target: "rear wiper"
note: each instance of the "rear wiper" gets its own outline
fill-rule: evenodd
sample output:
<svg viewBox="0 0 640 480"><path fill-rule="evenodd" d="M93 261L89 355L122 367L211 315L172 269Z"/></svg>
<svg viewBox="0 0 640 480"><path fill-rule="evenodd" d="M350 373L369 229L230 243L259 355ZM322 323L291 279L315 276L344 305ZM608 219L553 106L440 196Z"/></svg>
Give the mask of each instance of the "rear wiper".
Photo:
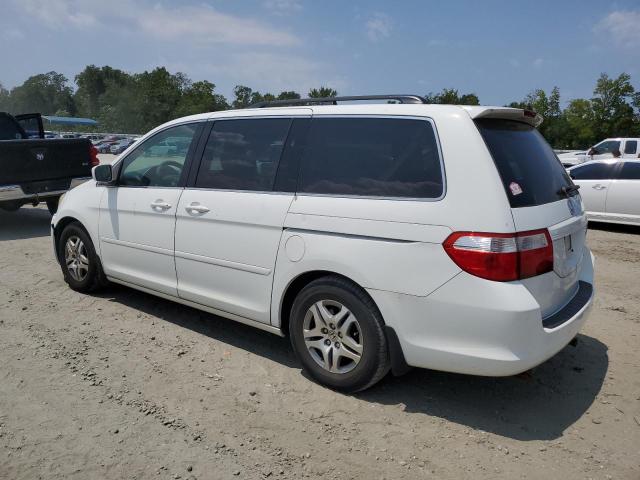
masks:
<svg viewBox="0 0 640 480"><path fill-rule="evenodd" d="M580 187L580 185L567 185L569 186L564 186L556 193L565 195L568 197L573 195L571 194L577 193Z"/></svg>

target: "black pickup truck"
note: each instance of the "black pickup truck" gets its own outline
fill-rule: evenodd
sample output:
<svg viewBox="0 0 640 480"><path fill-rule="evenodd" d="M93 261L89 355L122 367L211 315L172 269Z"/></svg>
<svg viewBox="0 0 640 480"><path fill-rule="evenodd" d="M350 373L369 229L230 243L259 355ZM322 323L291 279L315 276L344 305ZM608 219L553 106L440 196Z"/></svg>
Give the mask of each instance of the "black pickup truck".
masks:
<svg viewBox="0 0 640 480"><path fill-rule="evenodd" d="M41 114L31 114L14 116L0 111L0 209L14 211L27 204L35 205L45 201L52 215L57 210L58 200L62 194L90 178L92 167L98 165L97 151L89 139L45 139Z"/></svg>

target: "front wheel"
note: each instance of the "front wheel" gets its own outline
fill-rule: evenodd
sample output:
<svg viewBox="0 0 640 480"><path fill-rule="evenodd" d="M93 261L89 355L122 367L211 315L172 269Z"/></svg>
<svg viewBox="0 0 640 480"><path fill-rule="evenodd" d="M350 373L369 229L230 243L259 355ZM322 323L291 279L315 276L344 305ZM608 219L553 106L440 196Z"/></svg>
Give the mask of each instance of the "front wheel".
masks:
<svg viewBox="0 0 640 480"><path fill-rule="evenodd" d="M290 319L290 335L293 348L306 373L320 383L334 389L346 392L357 392L370 387L382 379L389 370L390 366L387 343L383 328L384 323L380 313L371 299L360 287L341 277L335 276L327 276L311 282L297 296L292 307Z"/></svg>
<svg viewBox="0 0 640 480"><path fill-rule="evenodd" d="M65 227L58 241L58 256L65 281L74 290L85 293L94 291L107 284L106 278L103 272L100 260L95 251L92 241L84 229L77 223L72 223Z"/></svg>

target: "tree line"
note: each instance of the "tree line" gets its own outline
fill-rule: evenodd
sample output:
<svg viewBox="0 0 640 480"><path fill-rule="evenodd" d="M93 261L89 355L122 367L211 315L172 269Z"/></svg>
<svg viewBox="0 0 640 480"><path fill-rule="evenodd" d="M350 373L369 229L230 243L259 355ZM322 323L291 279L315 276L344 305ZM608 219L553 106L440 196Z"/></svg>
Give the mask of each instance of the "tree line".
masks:
<svg viewBox="0 0 640 480"><path fill-rule="evenodd" d="M181 72L173 74L163 67L140 73L129 73L107 66L100 67L89 65L75 77L75 90L64 75L53 71L32 76L21 85L8 90L0 86L0 110L16 114L38 112L48 115L89 117L97 120L101 131L142 133L171 119L187 115L233 108L245 108L256 102L302 98L299 92L285 90L277 94L267 92L263 93L242 85L235 86L231 101L216 91L216 85L206 80L194 82ZM623 73L614 79L603 72L597 81L591 99L571 99L563 109L558 86L547 92L539 88L531 92L523 100L512 102L508 106L535 110L546 119L539 130L555 148L580 149L594 144L604 138L614 136L640 136L640 92L635 92L630 75ZM444 89L438 93L429 93L425 95L429 103L448 104L479 105L481 101L475 93L460 93L455 89ZM312 88L306 95L317 98L337 95L338 91L327 87Z"/></svg>

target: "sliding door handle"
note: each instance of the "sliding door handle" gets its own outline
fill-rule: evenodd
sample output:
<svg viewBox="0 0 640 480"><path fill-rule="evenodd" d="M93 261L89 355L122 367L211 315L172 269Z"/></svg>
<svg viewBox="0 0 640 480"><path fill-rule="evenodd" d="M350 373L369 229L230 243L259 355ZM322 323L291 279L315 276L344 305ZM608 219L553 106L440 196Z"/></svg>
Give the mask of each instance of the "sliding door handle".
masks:
<svg viewBox="0 0 640 480"><path fill-rule="evenodd" d="M152 209L164 211L169 209L173 206L172 205L162 200L155 200L157 201L151 203L150 205Z"/></svg>
<svg viewBox="0 0 640 480"><path fill-rule="evenodd" d="M209 208L196 202L194 202L189 205L186 206L185 209L187 212L192 214L195 213L203 214L209 212L210 210Z"/></svg>

